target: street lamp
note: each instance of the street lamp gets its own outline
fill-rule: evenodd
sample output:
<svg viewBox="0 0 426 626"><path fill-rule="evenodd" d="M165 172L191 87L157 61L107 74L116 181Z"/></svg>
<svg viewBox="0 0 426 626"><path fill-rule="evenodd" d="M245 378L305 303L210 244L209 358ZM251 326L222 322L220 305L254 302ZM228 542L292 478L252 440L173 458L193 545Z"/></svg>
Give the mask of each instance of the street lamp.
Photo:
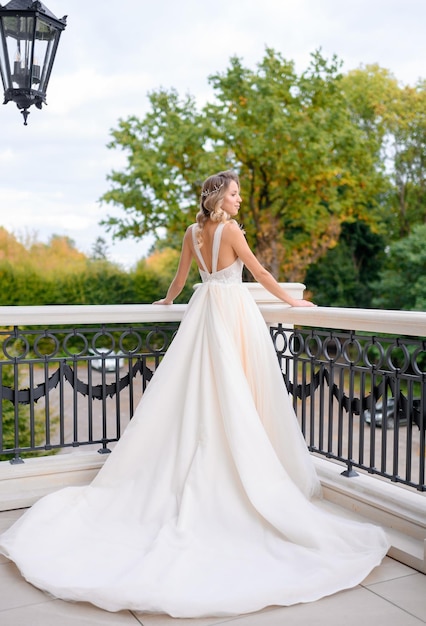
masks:
<svg viewBox="0 0 426 626"><path fill-rule="evenodd" d="M28 109L33 103L39 110L46 101L46 92L61 32L66 28L66 16L61 19L56 18L42 2L30 0L12 0L3 7L0 3L0 70L4 88L5 104L10 101L14 101L24 117L24 124L27 125Z"/></svg>

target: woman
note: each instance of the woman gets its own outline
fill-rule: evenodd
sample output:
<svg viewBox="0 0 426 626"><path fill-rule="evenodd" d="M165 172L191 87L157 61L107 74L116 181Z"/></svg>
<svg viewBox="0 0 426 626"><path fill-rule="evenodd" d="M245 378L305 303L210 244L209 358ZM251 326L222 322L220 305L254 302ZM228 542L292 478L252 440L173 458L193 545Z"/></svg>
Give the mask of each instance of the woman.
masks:
<svg viewBox="0 0 426 626"><path fill-rule="evenodd" d="M274 295L292 306L314 306L310 301L294 299L284 290L280 286L272 276L259 262L250 249L242 232L235 221L230 219L237 215L242 201L240 194L239 181L237 175L231 171L226 171L210 177L205 181L201 194L200 211L197 216L197 224L189 227L185 234L179 268L165 298L156 303L161 304L171 304L184 287L188 275L192 260L195 259L201 272L209 272L208 268L212 269L212 247L214 234L219 222L228 225L220 237L220 254L217 271L231 266L238 258L249 270L255 279ZM198 250L203 246L203 252L200 257ZM204 254L207 261L207 266L204 262ZM238 280L240 272L236 271Z"/></svg>
<svg viewBox="0 0 426 626"><path fill-rule="evenodd" d="M264 287L291 306L313 306L308 301L292 299L257 261L234 220L241 202L238 178L233 172L222 172L205 180L197 221L185 234L179 267L165 298L157 304L171 304L185 283L192 259L196 259L203 282L192 298L178 332L117 446L90 486L63 489L42 499L0 538L0 550L15 561L28 581L62 599L87 601L111 611L126 610L165 613L178 617L242 614L269 606L311 601L361 582L386 554L389 545L382 530L372 525L354 523L324 512L312 499L320 494L319 483L289 399L266 326L255 303L241 279L243 263Z"/></svg>

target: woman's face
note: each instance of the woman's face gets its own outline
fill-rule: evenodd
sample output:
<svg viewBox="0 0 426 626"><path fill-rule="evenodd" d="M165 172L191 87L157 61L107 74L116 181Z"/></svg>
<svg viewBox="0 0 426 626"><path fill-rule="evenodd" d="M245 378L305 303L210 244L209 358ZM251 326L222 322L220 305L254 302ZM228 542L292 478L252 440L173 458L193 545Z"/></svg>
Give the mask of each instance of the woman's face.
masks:
<svg viewBox="0 0 426 626"><path fill-rule="evenodd" d="M242 199L239 193L239 186L235 181L231 181L225 193L222 203L221 208L227 213L231 216L237 215L239 210Z"/></svg>

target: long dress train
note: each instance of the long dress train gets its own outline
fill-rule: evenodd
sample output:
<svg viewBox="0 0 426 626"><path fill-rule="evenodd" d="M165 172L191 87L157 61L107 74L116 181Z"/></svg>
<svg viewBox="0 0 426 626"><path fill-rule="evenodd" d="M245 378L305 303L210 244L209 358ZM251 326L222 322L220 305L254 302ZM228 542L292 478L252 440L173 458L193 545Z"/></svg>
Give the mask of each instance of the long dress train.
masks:
<svg viewBox="0 0 426 626"><path fill-rule="evenodd" d="M193 295L180 328L148 387L128 427L96 478L89 486L64 488L41 499L0 537L0 551L14 561L29 582L61 599L90 602L110 611L125 609L169 614L176 617L241 614L269 606L312 601L361 582L386 554L389 545L382 529L370 524L360 524L331 514L314 504L320 492L319 482L297 422L264 320L242 280L242 263L238 258L230 267L216 271L223 225L218 226L214 235L212 273L208 272L199 249L202 283Z"/></svg>

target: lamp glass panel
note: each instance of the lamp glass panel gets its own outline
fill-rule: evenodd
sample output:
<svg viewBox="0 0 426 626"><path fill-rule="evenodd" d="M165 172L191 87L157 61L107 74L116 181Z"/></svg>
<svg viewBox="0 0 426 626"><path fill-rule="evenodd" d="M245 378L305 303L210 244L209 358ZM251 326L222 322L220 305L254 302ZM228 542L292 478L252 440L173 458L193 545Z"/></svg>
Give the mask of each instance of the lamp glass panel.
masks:
<svg viewBox="0 0 426 626"><path fill-rule="evenodd" d="M6 45L4 34L3 22L0 17L0 33L1 37L0 44L0 66L1 76L3 84L4 90L11 88L10 73L9 57L8 52Z"/></svg>
<svg viewBox="0 0 426 626"><path fill-rule="evenodd" d="M34 52L32 72L32 88L41 92L45 92L46 90L53 62L53 54L55 50L54 42L59 35L57 30L51 25L38 18L36 24L36 36L34 44Z"/></svg>
<svg viewBox="0 0 426 626"><path fill-rule="evenodd" d="M3 18L5 36L12 84L11 87L15 89L30 88L30 75L33 43L32 39L34 30L34 17L11 16Z"/></svg>

